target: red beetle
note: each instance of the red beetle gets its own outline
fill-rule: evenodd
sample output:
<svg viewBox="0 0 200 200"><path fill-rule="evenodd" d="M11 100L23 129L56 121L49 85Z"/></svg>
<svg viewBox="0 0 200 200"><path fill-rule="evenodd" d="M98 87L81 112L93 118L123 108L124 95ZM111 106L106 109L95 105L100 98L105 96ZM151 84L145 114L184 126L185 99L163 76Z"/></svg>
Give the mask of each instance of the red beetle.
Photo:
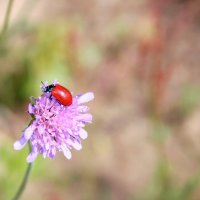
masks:
<svg viewBox="0 0 200 200"><path fill-rule="evenodd" d="M66 88L58 84L53 84L46 86L43 91L44 92L51 92L51 95L60 103L66 106L70 106L72 103L72 95L70 91Z"/></svg>

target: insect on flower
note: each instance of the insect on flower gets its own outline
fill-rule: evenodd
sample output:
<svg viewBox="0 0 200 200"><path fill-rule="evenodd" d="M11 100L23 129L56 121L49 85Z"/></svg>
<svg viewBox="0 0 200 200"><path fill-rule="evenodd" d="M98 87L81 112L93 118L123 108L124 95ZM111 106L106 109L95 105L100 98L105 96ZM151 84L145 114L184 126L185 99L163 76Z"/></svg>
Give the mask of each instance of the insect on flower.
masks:
<svg viewBox="0 0 200 200"><path fill-rule="evenodd" d="M71 151L72 147L79 151L82 148L81 139L86 139L88 135L87 131L84 129L85 125L92 122L92 116L89 112L89 107L83 104L94 99L94 94L91 92L75 96L73 96L67 89L60 85L55 81L53 84L49 85L46 82L41 84L42 95L29 104L28 109L28 113L33 117L31 124L24 130L22 135L20 139L14 143L14 149L19 150L23 148L29 140L32 147L32 151L27 158L27 162L33 162L39 154L42 154L44 158L48 157L50 158L54 158L58 150L58 152L62 151L66 158L71 159ZM65 95L61 94L62 92L67 93L67 97ZM72 98L70 100L70 93Z"/></svg>
<svg viewBox="0 0 200 200"><path fill-rule="evenodd" d="M43 92L51 92L51 95L56 99L62 104L66 106L68 106L72 104L72 95L70 91L66 88L58 84L52 84L47 86L46 87L42 81L43 87L44 85L43 90Z"/></svg>

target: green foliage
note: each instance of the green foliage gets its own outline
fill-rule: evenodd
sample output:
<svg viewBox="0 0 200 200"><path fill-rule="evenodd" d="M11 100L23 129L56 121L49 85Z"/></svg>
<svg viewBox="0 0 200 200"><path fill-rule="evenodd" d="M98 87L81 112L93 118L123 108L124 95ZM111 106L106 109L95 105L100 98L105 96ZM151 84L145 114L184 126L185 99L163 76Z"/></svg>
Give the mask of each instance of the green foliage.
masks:
<svg viewBox="0 0 200 200"><path fill-rule="evenodd" d="M10 141L6 141L2 142L1 140L0 153L0 164L1 162L0 170L0 199L11 199L18 188L23 178L25 171L27 167L26 158L28 154L28 149L27 147L20 151L14 151L12 145ZM37 178L41 177L41 173L44 173L45 165L44 166L44 161L40 158L38 159L37 160L37 165L33 166L33 172L31 175L31 179L33 178Z"/></svg>
<svg viewBox="0 0 200 200"><path fill-rule="evenodd" d="M9 106L21 104L27 101L27 96L39 94L39 85L41 81L46 81L58 80L64 84L69 83L70 68L72 68L69 63L67 57L66 51L66 47L68 44L64 42L68 36L67 30L63 28L61 24L56 25L47 25L39 27L29 27L26 31L27 36L27 40L21 42L22 38L18 38L19 42L17 42L15 46L10 49L9 41L0 47L0 56L2 56L0 63L0 65L8 66L8 69L4 68L5 69L0 76L1 81L0 88L1 92L0 97L0 102ZM14 32L17 38L18 32Z"/></svg>
<svg viewBox="0 0 200 200"><path fill-rule="evenodd" d="M153 177L153 179L146 191L139 200L187 200L191 199L192 196L195 191L199 188L200 184L200 173L192 175L186 182L181 184L181 185L177 184L176 180L174 180L173 173L173 171L169 164L167 160L162 158L159 162L158 160L157 168L155 169L155 173Z"/></svg>

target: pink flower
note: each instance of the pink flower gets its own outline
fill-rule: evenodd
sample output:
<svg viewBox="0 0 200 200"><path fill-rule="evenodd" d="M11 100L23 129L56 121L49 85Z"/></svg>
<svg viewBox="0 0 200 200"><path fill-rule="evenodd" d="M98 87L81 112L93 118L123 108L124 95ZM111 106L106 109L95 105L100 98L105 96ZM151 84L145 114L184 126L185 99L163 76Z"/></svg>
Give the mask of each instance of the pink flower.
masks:
<svg viewBox="0 0 200 200"><path fill-rule="evenodd" d="M29 114L33 117L33 121L24 131L20 139L14 143L14 149L19 150L23 148L30 139L32 147L32 151L27 158L27 162L33 162L39 154L42 154L44 158L48 157L53 159L57 151L62 151L66 158L69 159L71 158L71 151L70 151L72 147L77 150L80 150L82 147L81 143L81 139L86 139L88 135L87 131L84 129L85 125L92 122L92 115L88 113L89 107L83 104L94 99L94 94L91 92L82 95L74 96L72 104L69 106L65 106L59 103L54 97L50 97L50 93L44 93L35 100L34 104L29 104L28 109Z"/></svg>

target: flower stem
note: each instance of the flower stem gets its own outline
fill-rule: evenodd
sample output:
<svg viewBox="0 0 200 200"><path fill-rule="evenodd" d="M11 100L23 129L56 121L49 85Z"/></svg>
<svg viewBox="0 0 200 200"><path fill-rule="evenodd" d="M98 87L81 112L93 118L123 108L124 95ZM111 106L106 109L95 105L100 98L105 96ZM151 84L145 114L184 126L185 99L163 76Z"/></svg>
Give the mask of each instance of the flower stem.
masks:
<svg viewBox="0 0 200 200"><path fill-rule="evenodd" d="M18 189L15 195L12 199L13 200L18 200L22 194L25 188L30 174L32 167L32 163L29 163L27 167L26 171L24 175L24 177L19 188ZM29 146L29 151L31 152L32 147L31 146L30 142L28 142Z"/></svg>
<svg viewBox="0 0 200 200"><path fill-rule="evenodd" d="M2 40L7 30L8 26L11 13L12 7L14 0L9 0L6 12L5 17L2 28L0 34L0 42Z"/></svg>

